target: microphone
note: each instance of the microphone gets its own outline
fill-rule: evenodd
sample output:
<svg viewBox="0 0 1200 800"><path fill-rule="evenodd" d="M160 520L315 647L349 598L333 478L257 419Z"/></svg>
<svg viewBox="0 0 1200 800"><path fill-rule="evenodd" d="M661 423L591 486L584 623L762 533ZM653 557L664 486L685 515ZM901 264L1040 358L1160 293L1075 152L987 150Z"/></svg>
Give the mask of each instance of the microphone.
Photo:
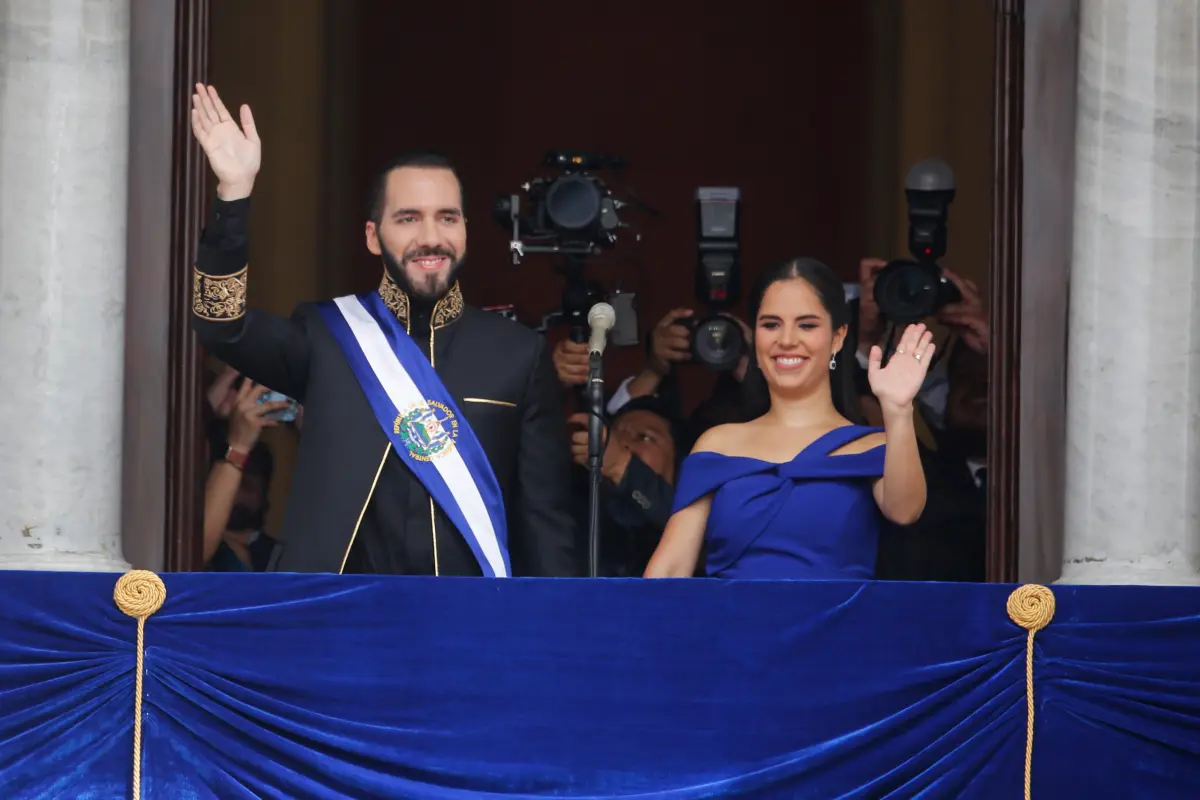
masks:
<svg viewBox="0 0 1200 800"><path fill-rule="evenodd" d="M616 323L616 312L610 304L602 302L591 306L586 319L591 330L589 342L589 375L582 398L588 411L588 438L587 459L589 475L589 499L588 550L589 576L598 577L600 528L600 494L602 479L602 466L604 413L603 354L607 341L607 335Z"/></svg>
<svg viewBox="0 0 1200 800"><path fill-rule="evenodd" d="M610 329L615 325L616 319L615 311L610 304L601 302L592 306L588 313L587 320L591 330L589 342L589 354L603 355L607 341L607 335Z"/></svg>

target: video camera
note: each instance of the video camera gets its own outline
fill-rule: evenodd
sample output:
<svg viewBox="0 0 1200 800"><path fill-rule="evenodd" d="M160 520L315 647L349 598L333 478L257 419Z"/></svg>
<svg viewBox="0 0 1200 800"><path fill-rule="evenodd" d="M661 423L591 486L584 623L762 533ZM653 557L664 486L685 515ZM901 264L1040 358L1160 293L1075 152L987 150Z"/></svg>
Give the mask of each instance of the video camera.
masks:
<svg viewBox="0 0 1200 800"><path fill-rule="evenodd" d="M708 313L700 318L681 318L674 323L690 329L693 359L719 372L735 368L746 347L742 330L737 322L721 314L735 306L740 298L739 229L740 189L733 187L699 187L696 194L698 264L695 276L695 295L698 303L706 307Z"/></svg>
<svg viewBox="0 0 1200 800"><path fill-rule="evenodd" d="M931 158L919 162L911 168L906 178L905 189L909 217L908 244L913 260L895 260L879 271L874 284L874 298L882 317L896 325L912 324L934 315L942 306L963 300L956 285L946 277L936 261L946 253L948 208L956 193L955 176L949 165L939 159Z"/></svg>
<svg viewBox="0 0 1200 800"><path fill-rule="evenodd" d="M542 165L561 171L559 176L534 178L521 186L527 201L523 206L521 194L507 194L496 196L492 211L498 224L511 230L510 251L515 265L527 254L544 253L583 257L612 248L617 242L617 229L628 226L619 219L617 212L628 204L615 198L605 183L588 171L604 169L620 170L625 164L625 159L582 152L551 150L546 155Z"/></svg>
<svg viewBox="0 0 1200 800"><path fill-rule="evenodd" d="M617 245L617 229L632 227L618 218L618 211L632 204L616 198L606 184L590 172L605 169L618 171L627 164L623 158L578 151L550 150L541 164L560 173L552 177L537 177L523 184L524 204L521 194L498 194L493 205L493 214L497 223L511 232L510 249L513 264L519 264L524 256L531 254L550 254L564 257L558 268L566 277L561 311L552 316L570 326L572 341L583 342L588 340L587 314L591 306L603 299L599 287L587 281L584 274L585 259Z"/></svg>

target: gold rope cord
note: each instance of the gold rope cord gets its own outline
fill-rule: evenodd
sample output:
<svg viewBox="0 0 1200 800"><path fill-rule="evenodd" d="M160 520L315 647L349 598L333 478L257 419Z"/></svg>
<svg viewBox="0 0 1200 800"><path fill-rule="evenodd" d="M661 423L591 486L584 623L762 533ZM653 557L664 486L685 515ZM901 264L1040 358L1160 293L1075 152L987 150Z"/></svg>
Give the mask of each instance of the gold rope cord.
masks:
<svg viewBox="0 0 1200 800"><path fill-rule="evenodd" d="M119 578L114 589L114 602L123 613L137 620L137 642L134 708L134 726L132 800L140 800L141 742L144 657L144 628L146 619L160 609L167 595L163 581L153 572L142 570L131 570Z"/></svg>
<svg viewBox="0 0 1200 800"><path fill-rule="evenodd" d="M123 613L136 619L138 624L134 706L134 723L132 800L140 800L142 705L144 668L144 633L145 621L161 608L166 596L165 584L155 573L143 570L131 570L119 578L114 589L114 602ZM1024 772L1024 798L1031 799L1031 770L1035 715L1033 673L1034 636L1051 622L1055 612L1055 597L1049 588L1034 583L1017 587L1010 595L1007 602L1007 612L1013 622L1027 630L1026 661L1027 732Z"/></svg>
<svg viewBox="0 0 1200 800"><path fill-rule="evenodd" d="M1007 602L1007 612L1013 622L1027 630L1026 659L1027 733L1024 772L1024 796L1026 800L1031 799L1031 770L1035 715L1033 673L1034 634L1049 624L1055 614L1055 598L1050 588L1035 584L1027 584L1017 587L1010 595Z"/></svg>

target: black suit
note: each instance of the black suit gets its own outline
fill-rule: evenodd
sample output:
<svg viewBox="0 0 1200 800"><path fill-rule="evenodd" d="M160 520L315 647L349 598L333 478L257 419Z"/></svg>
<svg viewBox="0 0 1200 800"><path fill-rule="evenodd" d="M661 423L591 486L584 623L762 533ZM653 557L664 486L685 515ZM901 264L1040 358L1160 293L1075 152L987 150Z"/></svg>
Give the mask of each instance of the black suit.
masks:
<svg viewBox="0 0 1200 800"><path fill-rule="evenodd" d="M248 201L217 202L198 254L194 310L200 339L215 355L255 381L299 400L304 406L303 434L280 543L271 569L289 572L352 572L436 574L482 575L481 569L463 537L391 447L342 352L314 304L301 304L290 319L244 310L245 228ZM570 456L559 395L544 338L512 321L464 305L457 286L432 308L417 308L395 285L385 280L385 299L427 356L485 451L505 499L510 557L513 575L572 576L580 574L570 502Z"/></svg>

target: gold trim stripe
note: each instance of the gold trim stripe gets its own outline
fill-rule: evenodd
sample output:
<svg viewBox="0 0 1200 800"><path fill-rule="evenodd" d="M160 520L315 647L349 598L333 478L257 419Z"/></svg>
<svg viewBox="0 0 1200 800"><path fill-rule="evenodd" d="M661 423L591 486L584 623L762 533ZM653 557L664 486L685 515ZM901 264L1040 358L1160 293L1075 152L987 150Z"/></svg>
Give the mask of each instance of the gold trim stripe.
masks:
<svg viewBox="0 0 1200 800"><path fill-rule="evenodd" d="M440 576L440 572L438 552L438 544L436 528L436 517L435 502L430 495L429 503L432 535L433 558L434 576Z"/></svg>
<svg viewBox="0 0 1200 800"><path fill-rule="evenodd" d="M338 574L342 574L359 529L366 510L372 498L385 463L392 448L390 440L386 447L378 467L370 489L366 499L361 509L355 524L350 541L347 546Z"/></svg>
<svg viewBox="0 0 1200 800"><path fill-rule="evenodd" d="M488 404L505 407L516 408L517 404L512 402L492 399L469 397L462 398L463 402L468 403Z"/></svg>

